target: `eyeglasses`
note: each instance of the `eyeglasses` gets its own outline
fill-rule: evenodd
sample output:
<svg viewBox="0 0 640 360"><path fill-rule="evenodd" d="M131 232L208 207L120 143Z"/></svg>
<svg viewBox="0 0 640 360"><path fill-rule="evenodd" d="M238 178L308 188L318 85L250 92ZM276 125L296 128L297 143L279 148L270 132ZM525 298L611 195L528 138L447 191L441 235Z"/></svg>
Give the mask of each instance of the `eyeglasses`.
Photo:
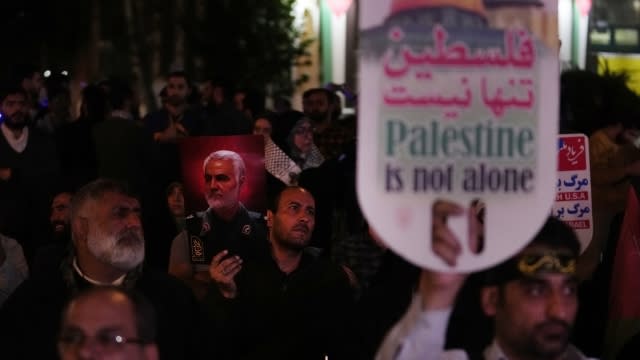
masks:
<svg viewBox="0 0 640 360"><path fill-rule="evenodd" d="M142 345L148 344L150 342L139 338L130 337L126 337L111 331L100 331L93 337L88 336L81 331L73 330L69 330L63 332L58 339L59 344L66 348L75 348L80 347L87 343L87 341L93 340L97 346L106 352L111 351L115 351L127 344Z"/></svg>
<svg viewBox="0 0 640 360"><path fill-rule="evenodd" d="M298 127L293 130L293 133L297 135L303 135L312 134L315 132L315 128L311 127L300 126L302 127Z"/></svg>

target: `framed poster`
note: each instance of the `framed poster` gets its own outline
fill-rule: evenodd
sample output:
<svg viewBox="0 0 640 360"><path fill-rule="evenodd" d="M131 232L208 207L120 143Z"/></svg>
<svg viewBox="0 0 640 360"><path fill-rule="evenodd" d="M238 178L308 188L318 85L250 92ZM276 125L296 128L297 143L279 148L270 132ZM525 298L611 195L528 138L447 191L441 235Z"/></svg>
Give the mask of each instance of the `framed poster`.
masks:
<svg viewBox="0 0 640 360"><path fill-rule="evenodd" d="M266 213L266 182L264 162L264 138L260 135L236 135L232 136L217 136L191 137L186 141L180 142L180 148L186 212L188 214L206 210L208 206L205 195L207 188L203 168L205 159L211 154L219 150L228 150L236 153L242 158L245 168L244 182L240 186L238 198L248 210L262 213Z"/></svg>

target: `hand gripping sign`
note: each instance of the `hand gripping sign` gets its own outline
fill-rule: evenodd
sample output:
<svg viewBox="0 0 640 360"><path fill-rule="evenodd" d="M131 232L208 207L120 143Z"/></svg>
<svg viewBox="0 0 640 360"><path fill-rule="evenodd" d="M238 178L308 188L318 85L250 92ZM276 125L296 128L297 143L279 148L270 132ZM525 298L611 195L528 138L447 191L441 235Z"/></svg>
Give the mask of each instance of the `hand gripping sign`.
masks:
<svg viewBox="0 0 640 360"><path fill-rule="evenodd" d="M558 71L555 3L538 4L528 0L520 4L475 0L389 0L361 3L359 124L358 129L358 195L362 209L370 224L393 250L417 265L443 271L475 271L491 266L509 257L526 245L548 217L553 200L557 155ZM465 209L445 217L447 225L459 239L462 250L455 264L446 262L435 253L430 240L434 205L437 201L454 203ZM476 226L469 227L471 220L479 221L484 229L479 248L468 244L476 244ZM549 24L550 28L535 27L537 32L524 29L521 24ZM509 9L516 6L523 18L514 20Z"/></svg>

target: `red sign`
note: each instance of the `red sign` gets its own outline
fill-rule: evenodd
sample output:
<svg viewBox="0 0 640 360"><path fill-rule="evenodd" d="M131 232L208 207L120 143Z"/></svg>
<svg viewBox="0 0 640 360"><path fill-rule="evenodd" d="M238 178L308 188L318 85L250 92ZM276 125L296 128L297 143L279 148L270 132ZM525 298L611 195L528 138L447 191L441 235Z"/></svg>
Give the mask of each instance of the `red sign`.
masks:
<svg viewBox="0 0 640 360"><path fill-rule="evenodd" d="M559 139L558 164L558 168L560 171L564 171L587 170L587 158L588 154L586 146L585 147L584 137L580 136L576 136L574 137L563 137Z"/></svg>
<svg viewBox="0 0 640 360"><path fill-rule="evenodd" d="M591 187L588 138L582 134L561 134L558 139L558 178L556 182L556 193L555 200L552 210L552 215L570 225L576 232L581 243L581 248L583 252L590 242L593 234Z"/></svg>
<svg viewBox="0 0 640 360"><path fill-rule="evenodd" d="M566 220L568 221L564 221L574 229L589 229L590 227L590 221L588 220Z"/></svg>
<svg viewBox="0 0 640 360"><path fill-rule="evenodd" d="M556 194L556 198L555 201L570 201L589 200L589 193L586 191L581 191L579 192L561 192Z"/></svg>

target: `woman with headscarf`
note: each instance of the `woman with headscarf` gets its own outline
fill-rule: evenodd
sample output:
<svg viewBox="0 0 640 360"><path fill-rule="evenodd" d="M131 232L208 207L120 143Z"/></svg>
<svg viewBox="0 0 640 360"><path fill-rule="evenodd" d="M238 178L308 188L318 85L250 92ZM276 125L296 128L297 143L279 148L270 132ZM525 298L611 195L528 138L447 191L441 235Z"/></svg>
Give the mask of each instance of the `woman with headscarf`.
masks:
<svg viewBox="0 0 640 360"><path fill-rule="evenodd" d="M310 168L315 168L319 166L324 162L324 158L314 142L314 129L312 121L308 117L303 117L295 123L287 139L287 145L289 146L289 150L288 154L295 163L303 170Z"/></svg>
<svg viewBox="0 0 640 360"><path fill-rule="evenodd" d="M303 170L320 166L324 161L324 159L313 142L313 130L310 119L301 116L294 124L288 132L286 136L279 137L280 141L271 139L271 134L263 131L256 132L255 127L262 118L258 118L254 127L254 134L260 133L265 136L265 166L267 171L281 182L289 186L294 185L298 185L298 179L300 174ZM272 125L274 121L269 121Z"/></svg>

